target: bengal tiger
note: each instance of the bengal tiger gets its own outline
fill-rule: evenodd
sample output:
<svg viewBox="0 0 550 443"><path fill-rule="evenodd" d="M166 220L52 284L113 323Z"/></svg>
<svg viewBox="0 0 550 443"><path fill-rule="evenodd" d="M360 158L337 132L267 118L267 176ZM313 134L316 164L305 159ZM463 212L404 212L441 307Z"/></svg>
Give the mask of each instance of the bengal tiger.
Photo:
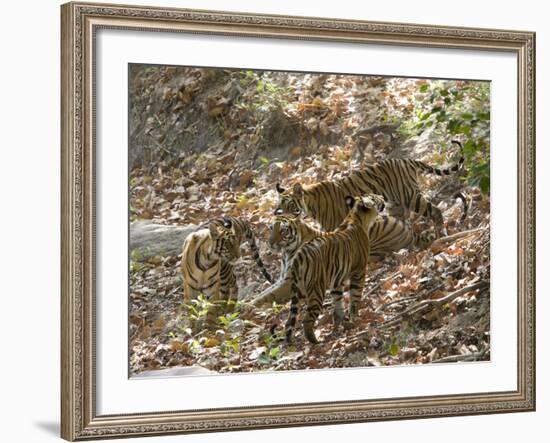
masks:
<svg viewBox="0 0 550 443"><path fill-rule="evenodd" d="M314 330L315 323L321 311L327 289L342 287L346 280L350 280L350 300L348 312L350 321L355 321L358 311L358 307L365 282L366 267L370 250L369 237L369 229L384 204L383 199L378 196L358 197L346 196L345 202L350 212L339 227L335 231L316 238L301 246L293 257L283 278L290 283L292 295L290 311L286 326L285 336L287 342L291 342L300 300L305 299L307 307L303 322L304 334L310 343L318 343ZM334 317L335 327L342 323L344 315L341 303L334 302Z"/></svg>
<svg viewBox="0 0 550 443"><path fill-rule="evenodd" d="M388 254L403 249L424 249L436 238L435 233L430 230L417 234L404 222L394 217L385 215L378 215L374 222L369 229L370 249L369 262L378 261ZM307 242L319 237L327 235L327 233L313 227L304 221L300 216L278 213L273 219L270 229L269 244L272 250L281 254L280 277L286 275L290 264L294 256L300 247ZM257 296L253 304L257 306L269 304L275 301L280 304L289 300L291 296L291 288L288 282L280 281ZM331 294L333 301L337 303L343 298L343 293L340 288L332 288Z"/></svg>
<svg viewBox="0 0 550 443"><path fill-rule="evenodd" d="M211 222L220 225L225 225L229 222L237 237L240 246L246 239L246 241L252 253L253 258L260 269L264 278L270 283L273 283L273 278L267 270L260 256L258 248L256 244L254 233L249 222L236 217L228 216L227 215L223 217L215 219Z"/></svg>
<svg viewBox="0 0 550 443"><path fill-rule="evenodd" d="M435 240L436 236L434 230L427 230L417 234L407 223L395 217L384 215L379 215L369 230L369 235L371 247L370 255L369 259L373 261L376 259L380 259L392 252L396 252L402 249L425 249Z"/></svg>
<svg viewBox="0 0 550 443"><path fill-rule="evenodd" d="M422 249L428 246L435 238L435 234L430 231L425 231L419 234L415 233L405 222L389 215L379 215L369 229L370 244L371 248L369 260L375 258L381 258L389 253L403 249L417 248ZM313 239L328 234L323 231L315 228L304 221L301 217L296 215L284 214L279 210L274 217L270 227L269 246L275 251L281 253L281 275L284 275L286 270L294 255L301 245Z"/></svg>
<svg viewBox="0 0 550 443"><path fill-rule="evenodd" d="M348 210L345 204L345 196L349 195L356 196L372 194L377 194L383 197L388 202L392 202L401 207L407 217L410 210L433 220L438 227L443 226L443 219L441 211L427 200L420 191L418 183L418 177L420 173L429 173L441 176L448 175L459 170L465 161L462 155L455 165L445 169L438 169L420 161L408 159L389 159L370 165L363 169L354 171L348 176L336 180L319 182L311 185L304 185L297 183L290 189L285 189L277 182L276 189L279 194L279 201L277 210L296 215L304 213L318 222L324 231L331 231L337 228L346 216ZM455 140L451 143L458 144L462 152L462 144Z"/></svg>
<svg viewBox="0 0 550 443"><path fill-rule="evenodd" d="M259 255L252 230L248 222L228 216L210 221L207 225L202 225L185 239L183 244L181 270L184 281L184 299L186 303L198 297L201 293L214 303L224 302L228 304L237 300L238 290L234 270L234 264L240 256L240 246L246 238L253 255L265 278L272 284L273 279L266 269ZM206 321L212 322L215 317L216 310L212 310Z"/></svg>

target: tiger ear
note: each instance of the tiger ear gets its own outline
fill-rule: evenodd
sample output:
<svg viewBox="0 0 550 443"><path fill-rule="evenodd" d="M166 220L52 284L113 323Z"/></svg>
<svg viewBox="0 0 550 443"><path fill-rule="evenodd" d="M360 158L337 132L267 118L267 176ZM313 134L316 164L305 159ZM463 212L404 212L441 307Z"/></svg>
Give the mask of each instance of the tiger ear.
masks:
<svg viewBox="0 0 550 443"><path fill-rule="evenodd" d="M209 231L212 238L218 238L219 236L219 232L217 227L214 223L210 223L209 226Z"/></svg>
<svg viewBox="0 0 550 443"><path fill-rule="evenodd" d="M274 215L282 215L284 211L283 210L283 209L279 207L280 208L276 208L274 212Z"/></svg>
<svg viewBox="0 0 550 443"><path fill-rule="evenodd" d="M383 197L381 196L376 195L375 201L377 208L378 211L381 212L385 209L385 202Z"/></svg>
<svg viewBox="0 0 550 443"><path fill-rule="evenodd" d="M281 187L280 183L276 183L276 188L277 192L281 194L285 192L285 189Z"/></svg>
<svg viewBox="0 0 550 443"><path fill-rule="evenodd" d="M304 191L302 186L300 183L296 183L293 187L293 194L297 197L302 197L303 195L303 191Z"/></svg>
<svg viewBox="0 0 550 443"><path fill-rule="evenodd" d="M351 209L354 207L355 203L355 198L352 196L346 196L345 198L346 206L349 208L347 209Z"/></svg>
<svg viewBox="0 0 550 443"><path fill-rule="evenodd" d="M232 228L232 223L231 219L226 216L224 216L223 219L223 223L224 227L229 229Z"/></svg>

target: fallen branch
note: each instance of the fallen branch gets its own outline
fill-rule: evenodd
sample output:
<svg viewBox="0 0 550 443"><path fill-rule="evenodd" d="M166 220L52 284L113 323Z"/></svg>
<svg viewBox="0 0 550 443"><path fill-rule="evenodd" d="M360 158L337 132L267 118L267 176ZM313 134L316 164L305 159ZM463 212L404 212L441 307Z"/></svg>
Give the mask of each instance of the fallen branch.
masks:
<svg viewBox="0 0 550 443"><path fill-rule="evenodd" d="M379 325L380 328L390 327L401 322L404 318L428 311L434 307L441 307L459 297L471 291L485 289L489 287L489 283L485 281L481 281L468 286L464 287L441 298L433 300L425 300L416 304Z"/></svg>
<svg viewBox="0 0 550 443"><path fill-rule="evenodd" d="M420 298L424 298L429 296L442 287L443 287L443 283L440 283L439 285L427 292L422 292L418 294L411 296L398 299L384 304L378 307L374 312L380 312L392 305L403 303L410 301L416 300Z"/></svg>
<svg viewBox="0 0 550 443"><path fill-rule="evenodd" d="M366 294L362 296L362 298L366 298L367 297L377 290L385 283L393 279L402 273L400 272L402 271L397 271L388 277L384 279L382 279L371 288L370 288Z"/></svg>
<svg viewBox="0 0 550 443"><path fill-rule="evenodd" d="M468 354L453 355L434 360L430 363L442 363L459 362L476 361L482 359L486 354L490 347L486 347L485 349L481 351L476 353Z"/></svg>
<svg viewBox="0 0 550 443"><path fill-rule="evenodd" d="M431 245L431 249L436 249L439 247L443 247L444 245L469 236L487 229L487 227L480 227L482 228L477 228L470 230L460 232L444 237L435 240Z"/></svg>

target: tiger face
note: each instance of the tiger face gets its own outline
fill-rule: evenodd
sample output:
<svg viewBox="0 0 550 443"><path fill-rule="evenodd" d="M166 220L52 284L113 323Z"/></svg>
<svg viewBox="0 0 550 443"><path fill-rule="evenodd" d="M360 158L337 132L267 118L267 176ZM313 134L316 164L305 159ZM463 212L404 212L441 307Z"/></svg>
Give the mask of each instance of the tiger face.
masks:
<svg viewBox="0 0 550 443"><path fill-rule="evenodd" d="M278 208L275 213L275 216L271 225L269 240L269 245L274 251L278 252L295 248L299 240L295 223L296 218L294 216L284 215L282 209Z"/></svg>
<svg viewBox="0 0 550 443"><path fill-rule="evenodd" d="M304 191L302 185L298 183L294 185L292 189L285 189L281 187L279 183L276 184L276 189L279 195L279 203L275 213L276 216L279 210L279 213L290 214L298 216L302 213L303 207L303 197Z"/></svg>
<svg viewBox="0 0 550 443"><path fill-rule="evenodd" d="M240 245L237 236L232 227L230 222L224 221L224 226L219 226L213 223L209 225L209 231L212 242L211 251L210 251L212 258L221 259L233 263L240 257Z"/></svg>

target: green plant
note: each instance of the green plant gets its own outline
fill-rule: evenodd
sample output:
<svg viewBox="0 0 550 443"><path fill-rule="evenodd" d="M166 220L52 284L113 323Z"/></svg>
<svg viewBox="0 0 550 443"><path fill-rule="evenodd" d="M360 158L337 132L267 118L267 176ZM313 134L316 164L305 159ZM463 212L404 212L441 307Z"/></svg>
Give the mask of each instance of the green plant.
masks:
<svg viewBox="0 0 550 443"><path fill-rule="evenodd" d="M293 89L292 87L280 86L276 83L269 73L260 73L248 70L244 72L243 76L240 80L240 84L245 87L255 85L256 93L253 100L249 103L240 102L235 105L250 112L268 112L274 109L283 109L288 105Z"/></svg>
<svg viewBox="0 0 550 443"><path fill-rule="evenodd" d="M270 364L275 361L277 361L281 352L281 350L279 346L274 346L276 347L272 347L267 351L261 354L258 358L258 362L262 364Z"/></svg>
<svg viewBox="0 0 550 443"><path fill-rule="evenodd" d="M231 322L238 318L240 313L238 311L234 311L236 312L229 313L218 317L218 321L222 326L224 330L228 329Z"/></svg>
<svg viewBox="0 0 550 443"><path fill-rule="evenodd" d="M386 342L384 347L386 351L392 356L397 356L402 348L406 346L411 338L418 336L418 331L415 324L404 321L401 325L400 329L396 335L392 335Z"/></svg>
<svg viewBox="0 0 550 443"><path fill-rule="evenodd" d="M184 303L183 305L187 310L189 316L192 320L196 321L204 319L208 313L211 308L212 310L214 303L210 302L204 294L200 294L197 298L190 301L190 303Z"/></svg>
<svg viewBox="0 0 550 443"><path fill-rule="evenodd" d="M139 272L145 268L145 264L141 262L143 261L143 255L139 249L133 249L130 254L130 271L131 273L135 273Z"/></svg>
<svg viewBox="0 0 550 443"><path fill-rule="evenodd" d="M274 314L277 315L284 309L287 307L283 304L279 304L274 301L272 304L271 308Z"/></svg>
<svg viewBox="0 0 550 443"><path fill-rule="evenodd" d="M237 336L230 339L228 339L222 342L220 346L220 350L222 357L226 357L233 353L239 353L240 350L241 336Z"/></svg>
<svg viewBox="0 0 550 443"><path fill-rule="evenodd" d="M464 179L471 186L478 186L485 195L490 189L490 82L472 81L433 81L419 86L418 92L415 96L415 108L412 119L403 121L400 130L401 134L409 134L414 131L418 134L430 129L444 136L448 136L453 139L464 139L463 152L467 174ZM449 148L444 145L444 150Z"/></svg>

